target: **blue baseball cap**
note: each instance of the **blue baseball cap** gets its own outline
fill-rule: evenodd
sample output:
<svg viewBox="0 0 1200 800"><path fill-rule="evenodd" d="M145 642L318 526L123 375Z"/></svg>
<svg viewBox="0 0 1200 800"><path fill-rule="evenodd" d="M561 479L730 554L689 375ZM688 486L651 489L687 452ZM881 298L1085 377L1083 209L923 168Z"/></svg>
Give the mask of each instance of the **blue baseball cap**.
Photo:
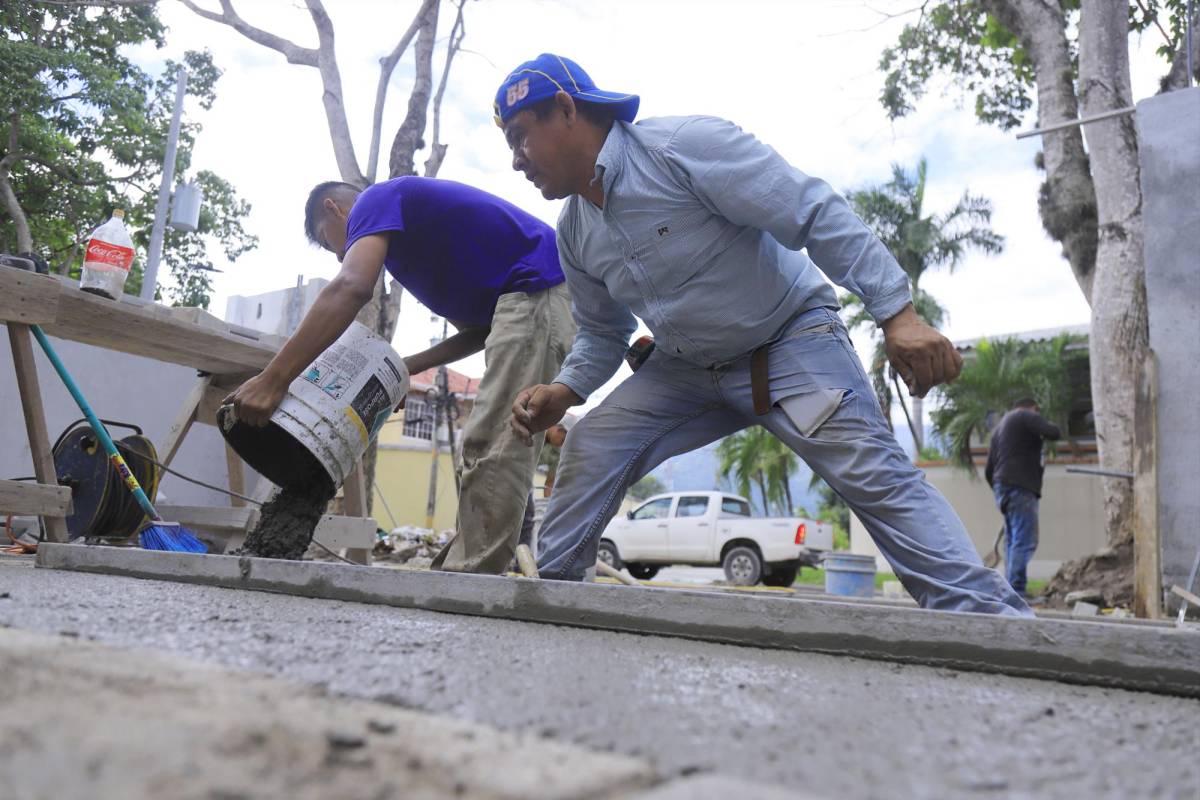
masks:
<svg viewBox="0 0 1200 800"><path fill-rule="evenodd" d="M639 96L599 90L588 74L572 60L545 52L535 59L522 64L505 78L496 95L494 106L496 124L501 127L517 113L562 91L581 101L610 106L616 118L631 123L636 116L640 101Z"/></svg>

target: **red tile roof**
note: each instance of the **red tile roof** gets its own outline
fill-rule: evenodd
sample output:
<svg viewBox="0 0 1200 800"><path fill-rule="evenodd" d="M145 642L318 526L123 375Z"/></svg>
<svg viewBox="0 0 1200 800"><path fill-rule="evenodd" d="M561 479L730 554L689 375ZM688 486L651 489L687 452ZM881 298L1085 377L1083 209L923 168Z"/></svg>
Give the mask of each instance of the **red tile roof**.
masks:
<svg viewBox="0 0 1200 800"><path fill-rule="evenodd" d="M474 397L477 392L480 380L448 368L448 386L450 391L467 397ZM437 368L432 368L419 373L412 375L410 379L410 390L424 391L435 386Z"/></svg>

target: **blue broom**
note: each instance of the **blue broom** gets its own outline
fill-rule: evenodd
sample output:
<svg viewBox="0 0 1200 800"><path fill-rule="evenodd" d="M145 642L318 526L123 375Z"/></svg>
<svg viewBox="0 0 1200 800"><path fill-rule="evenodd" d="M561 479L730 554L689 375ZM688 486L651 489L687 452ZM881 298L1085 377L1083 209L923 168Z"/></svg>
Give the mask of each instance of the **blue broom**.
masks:
<svg viewBox="0 0 1200 800"><path fill-rule="evenodd" d="M149 524L139 532L139 543L143 549L206 553L208 548L191 532L178 523L163 521L127 465L104 426L96 416L38 324L32 324L31 328L37 340L89 423L94 433L103 445L110 460L149 519Z"/></svg>

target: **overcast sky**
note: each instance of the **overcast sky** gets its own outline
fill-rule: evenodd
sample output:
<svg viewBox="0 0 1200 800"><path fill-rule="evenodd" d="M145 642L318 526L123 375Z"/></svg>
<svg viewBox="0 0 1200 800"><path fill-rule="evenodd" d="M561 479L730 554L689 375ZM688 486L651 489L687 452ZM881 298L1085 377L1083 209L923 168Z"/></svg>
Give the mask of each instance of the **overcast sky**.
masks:
<svg viewBox="0 0 1200 800"><path fill-rule="evenodd" d="M910 118L890 124L879 105L879 53L894 41L906 18L887 20L879 10L900 11L912 4L839 0L704 2L697 0L473 0L468 5L466 51L457 58L443 108L442 138L450 147L439 177L466 182L502 196L553 225L560 204L548 202L510 166L510 155L492 119L491 103L498 84L515 65L548 50L574 58L603 89L641 94L641 116L712 114L730 119L775 148L792 163L843 191L887 180L893 161L912 168L923 154L929 161L927 210L947 210L965 189L992 198L995 229L1008 239L1003 255L971 256L952 274L930 274L922 284L950 311L945 333L955 339L1088 322L1088 308L1058 248L1043 232L1035 205L1041 176L1032 165L1039 143L977 124L954 89L932 91ZM338 178L321 101L321 85L316 69L287 64L282 56L195 15L176 2L165 0L158 7L169 29L166 48L136 48L133 58L153 73L188 49L209 48L223 73L211 111L190 105L186 114L203 125L192 164L225 176L253 208L245 227L260 237L259 248L230 265L219 259L212 310L222 316L227 298L293 286L297 276L331 278L339 268L333 257L306 244L302 230L302 206L309 190L320 181ZM365 168L379 61L406 29L419 3L325 0L336 29L338 60L359 163ZM235 5L244 19L308 47L316 44L315 31L301 3L284 0L239 0ZM405 294L395 345L404 355L422 349L436 330L427 311ZM1152 94L1164 67L1153 53L1156 40L1131 38L1135 100ZM383 160L406 107L412 72L411 52L393 76L384 122ZM438 75L454 7L444 2L435 67ZM455 367L476 377L483 371L481 355ZM217 0L196 0L215 9Z"/></svg>

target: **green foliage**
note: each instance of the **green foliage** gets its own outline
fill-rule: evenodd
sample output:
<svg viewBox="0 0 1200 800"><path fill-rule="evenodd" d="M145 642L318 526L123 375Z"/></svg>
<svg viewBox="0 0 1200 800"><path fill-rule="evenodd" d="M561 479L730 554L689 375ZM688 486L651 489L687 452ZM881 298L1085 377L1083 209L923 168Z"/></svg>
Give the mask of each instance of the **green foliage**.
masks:
<svg viewBox="0 0 1200 800"><path fill-rule="evenodd" d="M0 74L0 156L8 167L7 180L28 223L35 251L48 260L59 273L78 275L87 235L117 207L126 208L126 223L143 249L148 241L175 94L175 80L180 65L169 60L157 78L138 68L123 52L129 46L149 43L162 47L165 30L152 4L97 8L79 4L30 2L0 7ZM205 196L198 232L167 231L163 260L179 284L169 290L174 303L207 306L210 289L208 243L216 239L231 260L255 246L257 240L243 230L242 221L250 209L227 181L207 171L190 176L201 185ZM212 107L219 72L208 53L189 51L184 58L189 74L188 93L205 109ZM187 180L198 125L184 118L177 153L177 181ZM10 252L19 249L13 209L0 205L0 248ZM139 258L125 287L128 293L139 291L142 272Z"/></svg>
<svg viewBox="0 0 1200 800"><path fill-rule="evenodd" d="M942 402L932 414L933 427L947 443L951 462L975 473L970 451L973 440L982 442L1016 400L1029 395L1038 401L1043 416L1066 430L1067 417L1073 400L1072 367L1088 357L1085 349L1071 346L1083 341L1083 337L1063 334L1047 342L1024 342L1014 339L983 340L974 350L956 382L938 388Z"/></svg>
<svg viewBox="0 0 1200 800"><path fill-rule="evenodd" d="M1033 103L1035 80L1032 61L1020 41L999 19L988 13L983 0L942 0L933 4L923 4L917 20L905 26L894 45L883 51L878 67L886 75L880 101L891 120L911 114L936 77L944 76L964 95L969 98L978 120L1007 130L1019 125ZM1183 43L1186 26L1186 0L1137 0L1128 4L1131 31L1142 32L1154 27L1158 39L1157 26L1162 25L1170 37L1156 51L1168 61L1174 57ZM1069 36L1076 36L1080 0L1062 0ZM1077 65L1077 56L1072 52L1072 62Z"/></svg>
<svg viewBox="0 0 1200 800"><path fill-rule="evenodd" d="M973 105L978 118L1006 129L1016 126L1033 103L1032 91L1034 80L1032 64L1016 37L994 17L986 12L981 0L945 0L932 6L925 6L917 21L904 27L895 45L883 51L878 68L886 74L880 100L890 119L898 119L912 112L936 74L947 74L963 93L974 96Z"/></svg>
<svg viewBox="0 0 1200 800"><path fill-rule="evenodd" d="M927 445L920 448L918 456L920 461L931 462L939 462L947 460L945 454L936 447Z"/></svg>
<svg viewBox="0 0 1200 800"><path fill-rule="evenodd" d="M790 448L764 428L756 425L723 439L717 447L719 461L719 474L734 481L739 494L752 498L751 484L757 485L768 514L772 503L783 516L790 515L793 505L790 488L790 475L798 468L798 458Z"/></svg>
<svg viewBox="0 0 1200 800"><path fill-rule="evenodd" d="M841 550L849 549L849 537L850 511L844 500L819 476L815 472L810 481L810 487L816 490L821 502L816 519L830 523L834 526L834 550Z"/></svg>
<svg viewBox="0 0 1200 800"><path fill-rule="evenodd" d="M657 478L653 476L647 475L629 488L628 495L639 502L655 495L664 493L666 489L665 485Z"/></svg>

